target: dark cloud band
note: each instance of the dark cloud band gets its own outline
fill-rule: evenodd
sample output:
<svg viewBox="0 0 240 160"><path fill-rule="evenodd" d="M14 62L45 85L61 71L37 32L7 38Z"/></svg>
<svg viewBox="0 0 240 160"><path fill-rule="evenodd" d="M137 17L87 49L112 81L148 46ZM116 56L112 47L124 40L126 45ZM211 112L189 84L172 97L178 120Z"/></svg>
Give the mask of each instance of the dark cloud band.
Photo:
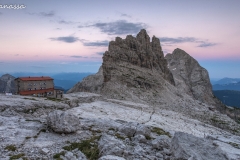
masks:
<svg viewBox="0 0 240 160"><path fill-rule="evenodd" d="M79 38L78 37L70 36L65 36L67 37L63 37L49 38L49 39L53 41L59 41L69 43L73 43L79 41Z"/></svg>
<svg viewBox="0 0 240 160"><path fill-rule="evenodd" d="M180 43L185 43L187 42L200 44L196 46L198 47L208 47L213 46L218 44L216 43L212 43L207 41L209 40L201 40L197 38L191 37L181 37L173 38L167 37L164 37L160 38L160 40L163 44L167 46L168 45L170 45Z"/></svg>
<svg viewBox="0 0 240 160"><path fill-rule="evenodd" d="M125 20L117 20L119 21L107 22L100 22L89 25L78 26L79 28L90 27L94 27L100 29L100 31L109 35L119 35L130 34L134 34L138 33L141 29L146 28L147 28L147 25L143 23L137 23L129 22Z"/></svg>

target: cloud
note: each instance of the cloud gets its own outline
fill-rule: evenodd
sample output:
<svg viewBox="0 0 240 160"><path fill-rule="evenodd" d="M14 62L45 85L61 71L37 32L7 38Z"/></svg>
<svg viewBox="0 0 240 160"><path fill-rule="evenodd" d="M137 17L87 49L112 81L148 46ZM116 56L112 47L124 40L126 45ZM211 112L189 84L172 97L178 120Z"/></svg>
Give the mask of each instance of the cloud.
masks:
<svg viewBox="0 0 240 160"><path fill-rule="evenodd" d="M180 43L189 42L193 42L197 41L197 39L192 37L183 37L173 38L167 37L164 37L160 38L161 43L162 42L173 43Z"/></svg>
<svg viewBox="0 0 240 160"><path fill-rule="evenodd" d="M106 52L99 52L95 53L98 55L102 55Z"/></svg>
<svg viewBox="0 0 240 160"><path fill-rule="evenodd" d="M61 20L57 22L60 24L72 24L76 22L69 21Z"/></svg>
<svg viewBox="0 0 240 160"><path fill-rule="evenodd" d="M55 41L59 41L67 43L73 43L79 41L79 38L77 37L71 36L67 36L65 37L61 37L49 38L50 40Z"/></svg>
<svg viewBox="0 0 240 160"><path fill-rule="evenodd" d="M31 15L35 15L43 17L51 17L55 16L55 12L54 11L50 11L48 12L44 12L36 13L32 13L28 12L27 14Z"/></svg>
<svg viewBox="0 0 240 160"><path fill-rule="evenodd" d="M121 15L122 17L126 17L131 18L131 16L127 14L122 13Z"/></svg>
<svg viewBox="0 0 240 160"><path fill-rule="evenodd" d="M89 41L83 41L82 39L81 43L82 42L84 46L91 46L100 47L104 47L108 46L109 42L109 41L106 40L102 41L91 41L93 42Z"/></svg>
<svg viewBox="0 0 240 160"><path fill-rule="evenodd" d="M78 56L74 55L69 57L76 58L84 58L82 56Z"/></svg>
<svg viewBox="0 0 240 160"><path fill-rule="evenodd" d="M87 57L75 55L71 56L68 57L77 58L89 58Z"/></svg>
<svg viewBox="0 0 240 160"><path fill-rule="evenodd" d="M147 25L143 23L137 23L129 22L125 20L117 20L119 21L107 22L100 22L92 24L93 25L78 26L79 28L90 27L94 27L100 29L100 31L109 35L119 35L130 34L134 34L138 33L141 29L146 28L147 28Z"/></svg>
<svg viewBox="0 0 240 160"><path fill-rule="evenodd" d="M61 28L56 28L56 30L61 30Z"/></svg>
<svg viewBox="0 0 240 160"><path fill-rule="evenodd" d="M197 47L208 47L213 46L218 44L216 43L212 43L207 41L209 40L202 40L197 38L191 37L180 37L174 38L166 37L162 37L161 39L160 37L160 42L162 42L164 46L171 46L172 44L185 43L196 43L198 44Z"/></svg>
<svg viewBox="0 0 240 160"><path fill-rule="evenodd" d="M197 46L198 47L208 47L218 45L216 43L202 42L203 43Z"/></svg>
<svg viewBox="0 0 240 160"><path fill-rule="evenodd" d="M54 11L49 11L51 12L40 12L39 15L45 17L52 17L56 14L55 13Z"/></svg>
<svg viewBox="0 0 240 160"><path fill-rule="evenodd" d="M19 54L15 54L14 56L19 56Z"/></svg>
<svg viewBox="0 0 240 160"><path fill-rule="evenodd" d="M0 12L0 16L1 15L4 13Z"/></svg>

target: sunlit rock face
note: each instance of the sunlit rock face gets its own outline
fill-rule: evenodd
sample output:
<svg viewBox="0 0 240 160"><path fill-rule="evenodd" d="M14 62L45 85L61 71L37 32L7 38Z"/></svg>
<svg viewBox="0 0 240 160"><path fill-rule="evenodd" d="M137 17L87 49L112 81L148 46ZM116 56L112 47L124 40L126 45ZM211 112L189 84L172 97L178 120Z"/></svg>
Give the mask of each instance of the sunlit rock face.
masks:
<svg viewBox="0 0 240 160"><path fill-rule="evenodd" d="M159 39L154 36L152 38L152 42L150 42L150 38L147 33L143 28L137 35L136 37L129 35L125 39L119 38L121 37L116 37L115 41L110 41L108 50L103 56L103 62L102 66L103 68L104 82L113 81L111 80L120 79L124 82L125 80L124 74L132 75L127 79L131 79L131 81L125 81L131 85L137 85L136 83L142 86L148 87L152 87L153 83L145 83L141 81L136 77L134 77L135 69L137 67L139 71L139 77L146 77L146 76L150 77L153 75L149 75L145 72L140 73L142 69L146 69L150 73L160 74L163 78L173 85L175 84L172 74L167 67L167 62L164 58L163 52L160 43Z"/></svg>
<svg viewBox="0 0 240 160"><path fill-rule="evenodd" d="M164 57L166 58L168 62L168 66L171 71L173 75L176 86L182 92L186 93L190 95L194 98L202 102L205 102L210 104L214 104L212 90L212 88L209 77L208 72L205 68L201 67L197 61L183 50L177 48L177 49L174 50L172 54L168 54Z"/></svg>

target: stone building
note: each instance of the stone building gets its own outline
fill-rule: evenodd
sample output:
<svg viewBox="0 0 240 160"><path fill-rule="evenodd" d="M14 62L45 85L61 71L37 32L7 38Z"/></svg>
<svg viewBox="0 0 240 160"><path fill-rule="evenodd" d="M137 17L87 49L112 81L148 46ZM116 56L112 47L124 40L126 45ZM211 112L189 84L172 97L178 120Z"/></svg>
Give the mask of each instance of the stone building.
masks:
<svg viewBox="0 0 240 160"><path fill-rule="evenodd" d="M45 77L44 76L40 77L19 77L15 79L15 82L17 86L17 94L24 95L31 95L41 97L54 97L54 85L53 78L49 77Z"/></svg>

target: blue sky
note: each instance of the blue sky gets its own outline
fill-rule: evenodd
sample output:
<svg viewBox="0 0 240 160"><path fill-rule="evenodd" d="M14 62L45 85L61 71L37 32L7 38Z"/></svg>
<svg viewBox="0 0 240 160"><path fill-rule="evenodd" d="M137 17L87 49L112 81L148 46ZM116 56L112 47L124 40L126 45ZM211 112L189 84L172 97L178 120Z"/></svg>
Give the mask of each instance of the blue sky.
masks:
<svg viewBox="0 0 240 160"><path fill-rule="evenodd" d="M114 40L116 36L124 38L130 34L134 36L144 27L151 38L154 35L159 37L164 53L170 53L176 48L180 48L184 50L193 57L198 60L200 64L208 70L211 78L234 77L240 77L240 12L239 8L240 4L240 0L203 0L199 1L185 0L154 0L150 1L142 0L123 0L119 1L105 0L92 1L74 0L70 1L60 0L45 1L39 0L0 0L0 73L23 72L43 72L47 73L58 72L97 72L98 69L102 62L102 54L107 50L109 41ZM11 5L23 5L25 7L21 9L9 9L5 7Z"/></svg>

